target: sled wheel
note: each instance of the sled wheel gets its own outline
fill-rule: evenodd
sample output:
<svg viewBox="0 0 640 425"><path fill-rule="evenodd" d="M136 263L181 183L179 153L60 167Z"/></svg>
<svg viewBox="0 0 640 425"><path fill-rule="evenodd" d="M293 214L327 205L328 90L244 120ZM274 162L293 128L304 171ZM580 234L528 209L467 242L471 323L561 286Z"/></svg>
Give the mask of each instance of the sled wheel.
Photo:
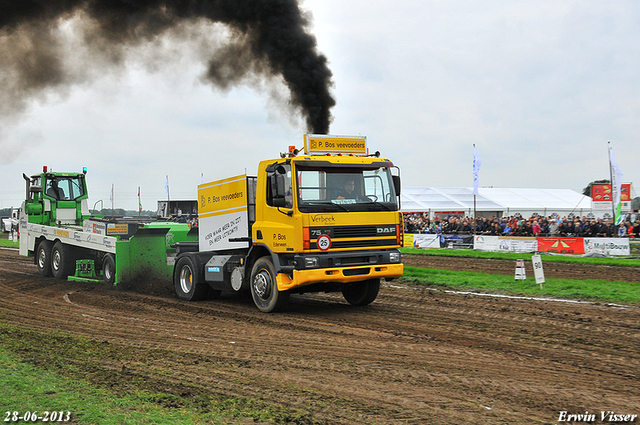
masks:
<svg viewBox="0 0 640 425"><path fill-rule="evenodd" d="M70 275L75 268L75 261L73 247L69 246L59 241L55 243L51 252L51 269L54 277L58 279L65 279Z"/></svg>
<svg viewBox="0 0 640 425"><path fill-rule="evenodd" d="M36 264L39 272L41 276L46 277L54 276L53 275L51 267L51 261L52 243L47 240L43 240L38 246L36 254Z"/></svg>
<svg viewBox="0 0 640 425"><path fill-rule="evenodd" d="M104 255L102 266L103 276L104 282L110 285L115 284L115 278L116 274L115 261L113 254L108 254Z"/></svg>

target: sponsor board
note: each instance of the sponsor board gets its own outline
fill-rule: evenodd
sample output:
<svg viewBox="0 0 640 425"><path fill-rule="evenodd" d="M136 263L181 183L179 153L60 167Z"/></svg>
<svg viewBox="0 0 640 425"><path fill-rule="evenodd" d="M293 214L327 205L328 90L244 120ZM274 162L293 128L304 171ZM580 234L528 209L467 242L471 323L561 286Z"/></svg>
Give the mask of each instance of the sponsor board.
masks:
<svg viewBox="0 0 640 425"><path fill-rule="evenodd" d="M305 154L325 154L329 153L340 154L366 155L367 151L366 146L366 137L348 137L323 135L307 134L304 139L305 145L304 144Z"/></svg>
<svg viewBox="0 0 640 425"><path fill-rule="evenodd" d="M416 248L440 248L440 240L439 235L433 234L413 234L413 246ZM408 241L407 235L405 235L405 241Z"/></svg>
<svg viewBox="0 0 640 425"><path fill-rule="evenodd" d="M583 238L579 237L574 238L568 237L538 237L538 251L543 252L549 252L566 254L581 255L585 253Z"/></svg>
<svg viewBox="0 0 640 425"><path fill-rule="evenodd" d="M629 240L625 238L584 238L584 250L586 254L600 254L610 256L626 256L630 255L630 247Z"/></svg>
<svg viewBox="0 0 640 425"><path fill-rule="evenodd" d="M518 253L535 252L538 250L538 243L536 238L509 237L495 236L487 236L481 235L474 237L473 249L477 250L495 252L514 252Z"/></svg>

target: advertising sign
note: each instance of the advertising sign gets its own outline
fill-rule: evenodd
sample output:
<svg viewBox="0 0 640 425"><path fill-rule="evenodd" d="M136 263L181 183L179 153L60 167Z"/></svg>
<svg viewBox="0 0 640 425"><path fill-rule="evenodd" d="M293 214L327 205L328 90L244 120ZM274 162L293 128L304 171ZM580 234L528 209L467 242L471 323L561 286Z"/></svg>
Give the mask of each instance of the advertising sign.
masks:
<svg viewBox="0 0 640 425"><path fill-rule="evenodd" d="M413 246L416 248L440 248L440 240L439 235L433 234L413 234ZM405 234L405 240L407 238Z"/></svg>
<svg viewBox="0 0 640 425"><path fill-rule="evenodd" d="M602 211L611 212L613 208L612 204L613 200L612 189L610 184L592 184L592 208L597 211ZM622 184L621 187L620 199L621 203L621 209L622 213L631 212L632 191L631 184ZM602 213L597 216L601 217Z"/></svg>
<svg viewBox="0 0 640 425"><path fill-rule="evenodd" d="M247 247L249 241L232 241L232 239L249 238L247 179L245 174L214 182L198 185L199 219L199 251L206 251Z"/></svg>
<svg viewBox="0 0 640 425"><path fill-rule="evenodd" d="M543 252L550 252L568 254L580 255L585 253L583 238L579 237L575 238L565 237L538 237L538 251Z"/></svg>
<svg viewBox="0 0 640 425"><path fill-rule="evenodd" d="M626 256L630 255L630 247L629 240L625 238L584 238L585 253L590 254L600 254L610 256L618 255L622 256Z"/></svg>
<svg viewBox="0 0 640 425"><path fill-rule="evenodd" d="M367 155L366 141L366 137L348 137L321 135L308 134L304 137L305 145L305 154L326 154L328 153L339 154Z"/></svg>

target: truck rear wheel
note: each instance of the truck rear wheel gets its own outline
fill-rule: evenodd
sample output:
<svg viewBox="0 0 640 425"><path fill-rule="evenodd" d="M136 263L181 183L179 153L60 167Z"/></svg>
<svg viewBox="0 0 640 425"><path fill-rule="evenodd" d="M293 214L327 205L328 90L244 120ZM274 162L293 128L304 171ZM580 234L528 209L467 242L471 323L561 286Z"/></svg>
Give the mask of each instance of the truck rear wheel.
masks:
<svg viewBox="0 0 640 425"><path fill-rule="evenodd" d="M380 284L380 279L372 279L354 283L342 291L342 293L346 301L353 305L360 306L368 305L376 299L379 292Z"/></svg>
<svg viewBox="0 0 640 425"><path fill-rule="evenodd" d="M270 257L265 256L257 260L252 269L250 285L252 297L256 306L260 311L268 313L280 310L285 306L289 297L289 292L280 292L277 287L275 269Z"/></svg>
<svg viewBox="0 0 640 425"><path fill-rule="evenodd" d="M116 273L115 264L115 260L113 255L109 253L104 256L102 265L103 277L105 283L112 285L115 283L115 271Z"/></svg>
<svg viewBox="0 0 640 425"><path fill-rule="evenodd" d="M74 248L59 241L55 243L51 252L51 269L54 277L58 279L64 279L70 275L75 268Z"/></svg>
<svg viewBox="0 0 640 425"><path fill-rule="evenodd" d="M51 260L52 244L49 240L44 240L37 246L36 259L36 264L39 272L41 276L46 277L54 276L51 269Z"/></svg>
<svg viewBox="0 0 640 425"><path fill-rule="evenodd" d="M191 301L195 301L203 299L208 293L209 286L204 280L202 268L196 257L189 255L184 255L177 262L174 271L174 285L177 296L181 299Z"/></svg>

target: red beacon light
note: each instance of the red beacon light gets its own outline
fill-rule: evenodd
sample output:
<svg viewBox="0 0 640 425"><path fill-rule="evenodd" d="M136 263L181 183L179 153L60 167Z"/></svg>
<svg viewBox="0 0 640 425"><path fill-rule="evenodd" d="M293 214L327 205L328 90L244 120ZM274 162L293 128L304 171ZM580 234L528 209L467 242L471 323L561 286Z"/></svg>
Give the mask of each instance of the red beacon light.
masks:
<svg viewBox="0 0 640 425"><path fill-rule="evenodd" d="M48 168L45 164L43 167L43 173L47 173L48 169Z"/></svg>

